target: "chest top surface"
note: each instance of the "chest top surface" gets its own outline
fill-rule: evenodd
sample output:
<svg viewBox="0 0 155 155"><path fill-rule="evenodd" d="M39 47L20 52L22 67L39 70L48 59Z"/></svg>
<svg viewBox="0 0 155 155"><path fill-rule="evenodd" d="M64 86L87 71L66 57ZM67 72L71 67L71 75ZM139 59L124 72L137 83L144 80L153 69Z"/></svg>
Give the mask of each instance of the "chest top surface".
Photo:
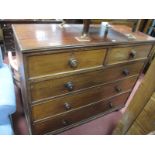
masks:
<svg viewBox="0 0 155 155"><path fill-rule="evenodd" d="M135 43L150 42L154 42L155 40L155 39L147 35L140 32L132 32L131 28L127 26L123 25L112 25L112 26L109 30L108 35L106 38L104 37L105 27L101 25L91 25L89 31L89 33L90 41L79 41L75 38L81 36L83 28L83 25L79 24L65 24L63 28L58 24L13 24L12 26L16 41L21 51L25 52L29 52L30 50L43 49L49 49L66 47L71 47L75 46L80 47L86 46L103 45L111 45L120 44ZM134 36L134 39L130 39L129 40L128 35L130 35Z"/></svg>

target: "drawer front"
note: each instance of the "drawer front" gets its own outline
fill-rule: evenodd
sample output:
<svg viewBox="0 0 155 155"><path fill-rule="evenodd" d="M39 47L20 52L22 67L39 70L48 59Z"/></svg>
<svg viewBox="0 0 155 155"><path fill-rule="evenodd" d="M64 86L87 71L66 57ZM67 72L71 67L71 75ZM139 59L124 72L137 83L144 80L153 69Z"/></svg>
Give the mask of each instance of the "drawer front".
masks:
<svg viewBox="0 0 155 155"><path fill-rule="evenodd" d="M32 108L32 114L33 120L37 120L45 118L51 116L61 113L73 110L80 107L85 106L91 103L96 102L97 102L104 99L105 98L111 97L115 95L119 94L123 92L131 90L136 82L137 76L134 77L125 79L114 83L108 84L103 85L88 89L88 90L75 93L68 95L67 95L64 97L57 98L47 102L41 103L37 105L33 105Z"/></svg>
<svg viewBox="0 0 155 155"><path fill-rule="evenodd" d="M139 61L141 62L135 62L131 64L127 64L122 66L117 66L90 72L84 73L79 74L65 77L48 80L34 83L31 84L31 98L32 102L59 95L66 94L82 89L84 89L92 86L97 85L115 80L126 77L134 75L139 74L140 70L141 70L144 63L145 62Z"/></svg>
<svg viewBox="0 0 155 155"><path fill-rule="evenodd" d="M38 122L34 123L33 128L33 134L45 134L52 131L69 126L70 125L77 123L83 120L85 120L93 116L95 116L99 114L103 114L105 112L109 110L111 110L118 107L119 109L121 105L122 106L123 106L129 95L129 93L124 93L126 94L123 94L105 101L102 101L83 108L60 115L56 117L50 118L45 121Z"/></svg>
<svg viewBox="0 0 155 155"><path fill-rule="evenodd" d="M44 75L50 74L63 72L77 70L85 68L101 66L103 65L103 62L105 57L106 49L96 49L98 50L85 51L81 51L60 53L39 55L29 56L28 59L28 73L29 77L43 76Z"/></svg>
<svg viewBox="0 0 155 155"><path fill-rule="evenodd" d="M148 55L151 49L152 45L146 45L142 46L138 46L130 47L117 48L113 48L108 51L108 54L106 58L106 64L114 64L130 61L140 59L147 58Z"/></svg>

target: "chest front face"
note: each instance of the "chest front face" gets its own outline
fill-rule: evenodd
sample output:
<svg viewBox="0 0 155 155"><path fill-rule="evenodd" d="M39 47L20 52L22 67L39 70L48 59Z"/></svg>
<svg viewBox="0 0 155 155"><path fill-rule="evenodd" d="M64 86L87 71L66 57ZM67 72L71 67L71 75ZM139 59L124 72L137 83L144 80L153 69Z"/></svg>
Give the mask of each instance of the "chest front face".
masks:
<svg viewBox="0 0 155 155"><path fill-rule="evenodd" d="M149 37L150 43L148 40L148 36L139 36L138 39L142 39L144 40L129 42L123 33L120 35L112 30L109 34L109 39L103 39L100 34L100 30L97 30L90 32L91 41L87 42L79 42L74 38L81 34L81 27L76 25L70 26L62 29L57 25L20 25L13 25L17 45L19 52L17 53L19 56L18 58L21 78L22 92L25 110L28 120L29 129L31 134L55 134L79 125L102 116L116 110L122 108L125 104L143 68L148 59L149 54L152 48L153 43ZM109 40L116 40L115 44Z"/></svg>

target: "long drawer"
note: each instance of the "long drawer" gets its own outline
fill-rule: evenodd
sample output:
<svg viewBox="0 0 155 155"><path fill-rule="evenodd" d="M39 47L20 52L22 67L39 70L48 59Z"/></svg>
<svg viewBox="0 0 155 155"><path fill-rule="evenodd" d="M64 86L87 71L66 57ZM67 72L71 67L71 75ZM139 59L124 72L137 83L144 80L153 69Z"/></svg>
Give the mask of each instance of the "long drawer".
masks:
<svg viewBox="0 0 155 155"><path fill-rule="evenodd" d="M112 84L107 84L91 88L85 91L78 92L71 94L45 102L35 105L32 106L32 116L33 120L37 120L45 118L51 116L61 113L73 110L80 107L85 106L91 103L96 102L97 102L106 98L128 91L132 89L136 81L137 77L138 76L136 76L122 80L117 81L119 82L110 83Z"/></svg>
<svg viewBox="0 0 155 155"><path fill-rule="evenodd" d="M144 63L143 61L137 61L129 64L125 64L120 66L116 66L108 68L98 70L90 72L83 73L79 74L75 74L71 76L61 77L63 78L57 78L46 80L45 80L38 82L31 83L31 87L30 85L31 91L31 98L32 102L49 98L59 95L66 94L82 89L108 82L130 76L139 74L140 70L141 70Z"/></svg>
<svg viewBox="0 0 155 155"><path fill-rule="evenodd" d="M94 116L103 114L109 110L115 109L118 108L118 109L124 105L129 95L129 93L125 93L116 97L93 104L86 107L69 112L55 117L50 118L46 120L34 123L33 126L33 134L45 134L52 131L69 126L79 122L87 119Z"/></svg>
<svg viewBox="0 0 155 155"><path fill-rule="evenodd" d="M152 45L145 45L141 46L143 45L139 46L125 47L119 48L121 47L115 48L111 48L108 52L108 54L106 58L106 64L115 64L119 63L126 62L134 60L143 59L147 58L149 52L150 52Z"/></svg>
<svg viewBox="0 0 155 155"><path fill-rule="evenodd" d="M28 76L30 77L34 77L41 76L49 74L64 72L68 71L77 70L85 68L100 66L102 67L106 52L106 49L95 49L97 50L84 51L80 51L74 50L62 53L57 53L40 55L36 55L28 56L28 65L27 63L28 69Z"/></svg>

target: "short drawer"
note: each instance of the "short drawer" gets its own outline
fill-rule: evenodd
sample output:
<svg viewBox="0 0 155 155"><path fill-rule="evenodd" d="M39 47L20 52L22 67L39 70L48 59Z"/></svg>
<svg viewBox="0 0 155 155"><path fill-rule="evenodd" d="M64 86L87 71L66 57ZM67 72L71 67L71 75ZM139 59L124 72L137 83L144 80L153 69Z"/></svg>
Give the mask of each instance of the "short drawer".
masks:
<svg viewBox="0 0 155 155"><path fill-rule="evenodd" d="M80 107L85 106L91 103L96 102L97 102L104 99L105 98L111 97L115 95L119 94L123 92L130 91L133 87L137 79L137 76L131 78L129 78L116 82L109 84L107 84L103 85L88 89L88 90L75 93L67 95L63 97L57 98L47 102L45 102L35 105L32 106L32 114L33 120L43 119L43 118L55 115L61 113L73 110Z"/></svg>
<svg viewBox="0 0 155 155"><path fill-rule="evenodd" d="M141 61L139 62L135 62L131 64L125 64L120 66L116 66L104 69L102 69L90 72L78 74L70 76L67 76L62 78L58 78L46 80L38 82L31 83L31 98L32 102L45 99L64 94L68 94L75 91L87 88L93 86L109 82L111 81L120 79L126 77L139 74L140 70L141 70L144 63L145 62Z"/></svg>
<svg viewBox="0 0 155 155"><path fill-rule="evenodd" d="M126 94L123 94L105 101L102 101L83 108L60 115L59 116L50 118L43 121L33 123L33 134L45 134L52 131L66 127L85 120L94 116L103 114L109 110L115 109L115 111L118 107L118 109L124 105L129 95L129 93L124 93Z"/></svg>
<svg viewBox="0 0 155 155"><path fill-rule="evenodd" d="M101 66L103 65L104 57L105 59L106 49L95 49L97 50L83 51L73 51L61 53L46 54L42 55L44 54L29 56L27 61L28 65L28 76L31 77L43 76L44 75L57 73L69 71L77 70L85 68Z"/></svg>
<svg viewBox="0 0 155 155"><path fill-rule="evenodd" d="M147 58L148 55L151 49L152 45L145 45L141 46L136 46L130 47L116 48L112 48L108 51L108 55L107 55L105 63L108 64L114 64L121 63L134 60L143 59Z"/></svg>

